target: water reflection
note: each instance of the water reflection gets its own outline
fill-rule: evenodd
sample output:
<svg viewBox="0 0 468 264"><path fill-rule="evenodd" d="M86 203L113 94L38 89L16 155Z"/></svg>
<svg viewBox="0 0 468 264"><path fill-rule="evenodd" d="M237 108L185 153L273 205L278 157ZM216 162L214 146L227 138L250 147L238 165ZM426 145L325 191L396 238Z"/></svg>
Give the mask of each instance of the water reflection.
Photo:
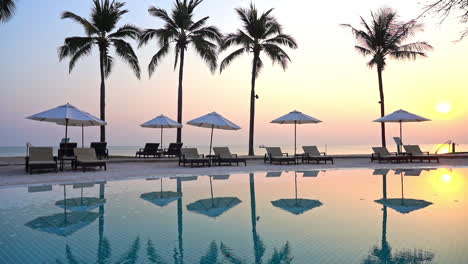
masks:
<svg viewBox="0 0 468 264"><path fill-rule="evenodd" d="M409 198L404 198L404 176L418 176L422 173L422 169L396 169L395 174L400 174L401 190L401 198L386 198L386 190L384 193L384 199L376 200L375 202L382 204L399 212L403 214L411 213L411 212L422 209L432 204L432 203L424 200ZM385 178L388 173L388 170L383 174ZM374 171L374 176L376 173ZM386 186L386 179L385 184Z"/></svg>
<svg viewBox="0 0 468 264"><path fill-rule="evenodd" d="M63 185L63 191L64 199L55 204L64 209L63 213L39 217L27 223L24 225L33 229L57 235L66 237L72 234L90 224L98 218L99 214L94 212L89 212L105 202L105 199L89 198L89 201L83 197L77 199L66 199L66 185Z"/></svg>
<svg viewBox="0 0 468 264"><path fill-rule="evenodd" d="M294 172L295 192L295 197L291 199L282 199L276 200L271 202L273 206L277 207L291 213L295 215L298 215L315 208L322 206L321 202L317 200L298 198L297 183L297 172Z"/></svg>
<svg viewBox="0 0 468 264"><path fill-rule="evenodd" d="M160 182L160 191L158 192L153 192L141 194L140 198L144 200L148 201L158 206L163 207L181 198L182 194L178 192L168 191L163 191L163 180L161 177Z"/></svg>
<svg viewBox="0 0 468 264"><path fill-rule="evenodd" d="M210 184L211 198L203 199L197 201L187 205L187 210L204 215L215 218L220 216L229 210L241 203L241 200L236 197L220 197L214 198L213 191L212 176L208 176ZM223 178L217 178L220 179L225 179Z"/></svg>
<svg viewBox="0 0 468 264"><path fill-rule="evenodd" d="M400 250L393 254L392 253L392 249L390 245L387 240L387 207L384 201L382 209L382 230L380 248L379 246L375 246L371 249L370 254L361 262L364 264L375 264L379 263L386 264L427 264L432 263L435 256L434 252L426 251L421 249L405 250ZM389 170L375 170L373 175L382 175L383 199L377 201L383 201L387 200L387 175L389 172Z"/></svg>
<svg viewBox="0 0 468 264"><path fill-rule="evenodd" d="M83 183L81 184L74 184L73 187L74 189L81 188L81 193L80 197L74 198L66 198L66 185L63 185L64 189L64 199L56 202L55 205L66 210L74 211L79 212L91 211L97 208L106 202L105 199L98 198L94 197L83 197L83 188L90 188L94 187L94 183Z"/></svg>

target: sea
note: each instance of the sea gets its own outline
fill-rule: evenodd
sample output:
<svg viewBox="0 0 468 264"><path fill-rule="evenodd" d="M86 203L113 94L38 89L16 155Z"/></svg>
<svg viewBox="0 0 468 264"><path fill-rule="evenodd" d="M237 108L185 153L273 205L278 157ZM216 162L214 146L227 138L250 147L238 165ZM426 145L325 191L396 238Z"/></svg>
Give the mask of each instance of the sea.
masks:
<svg viewBox="0 0 468 264"><path fill-rule="evenodd" d="M360 155L368 154L372 153L372 145L318 145L320 151L325 152L329 155L349 155L353 154ZM108 146L110 156L134 156L136 151L137 151L144 146ZM21 157L26 155L26 146L0 146L0 157ZM434 153L439 149L438 153L448 152L448 145L441 146L440 144L421 144L420 146L423 151L429 151L430 153ZM248 155L248 147L240 145L227 145L230 147L231 153L235 153L239 155ZM199 153L208 154L209 152L209 145L184 145L184 147L198 147ZM294 145L277 145L285 152L292 154L294 153ZM456 144L456 152L468 152L468 144ZM255 146L255 155L262 155L265 153L265 149L260 146ZM390 151L396 151L396 145L391 143L388 147ZM297 153L302 153L302 145L297 145ZM57 153L58 146L54 146L55 153Z"/></svg>

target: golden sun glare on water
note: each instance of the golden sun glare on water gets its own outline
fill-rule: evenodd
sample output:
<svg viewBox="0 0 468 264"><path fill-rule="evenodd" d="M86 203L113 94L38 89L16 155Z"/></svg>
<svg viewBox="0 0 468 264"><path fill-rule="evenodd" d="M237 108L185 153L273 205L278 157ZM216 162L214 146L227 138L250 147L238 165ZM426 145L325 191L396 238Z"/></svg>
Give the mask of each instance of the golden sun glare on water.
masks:
<svg viewBox="0 0 468 264"><path fill-rule="evenodd" d="M436 108L439 113L446 114L450 112L452 108L450 104L447 102L441 102L443 103L439 103L436 107Z"/></svg>

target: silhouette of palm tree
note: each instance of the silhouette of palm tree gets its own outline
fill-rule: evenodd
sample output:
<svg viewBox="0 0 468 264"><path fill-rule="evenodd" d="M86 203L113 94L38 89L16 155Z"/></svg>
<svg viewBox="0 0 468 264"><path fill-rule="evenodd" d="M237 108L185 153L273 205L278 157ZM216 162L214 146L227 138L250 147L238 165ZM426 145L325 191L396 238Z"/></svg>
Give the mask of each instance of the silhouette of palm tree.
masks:
<svg viewBox="0 0 468 264"><path fill-rule="evenodd" d="M142 34L140 40L140 46L148 43L151 39L156 38L158 42L159 48L157 52L152 58L148 67L149 75L151 76L160 62L169 52L174 44L175 54L174 70L176 69L179 61L178 106L177 121L182 124L183 92L183 79L184 71L185 53L190 44L194 48L197 53L207 64L213 73L217 67L217 53L218 45L222 38L220 31L215 26L205 26L209 17L205 17L197 21L193 21L194 12L195 8L203 2L203 0L176 0L170 16L164 9L152 6L148 10L149 14L158 18L165 22L164 26L158 29L146 29ZM177 130L177 142L181 144L182 138L182 131L179 127Z"/></svg>
<svg viewBox="0 0 468 264"><path fill-rule="evenodd" d="M16 5L14 0L0 0L0 22L5 22L7 21L13 16Z"/></svg>
<svg viewBox="0 0 468 264"><path fill-rule="evenodd" d="M140 78L140 69L138 59L131 45L124 40L129 39L135 39L139 37L140 33L139 29L135 26L128 24L114 31L118 22L129 10L123 9L124 3L115 1L105 0L93 0L93 6L90 20L67 11L62 14L62 19L70 19L82 25L86 33L86 37L81 37L75 36L66 38L63 46L59 47L58 51L60 60L69 57L69 71L71 72L79 59L90 54L94 46L99 47L100 73L101 80L100 95L100 119L105 121L105 79L111 74L114 60L109 54L109 48L113 46L117 55L122 59L129 64L137 77ZM100 138L101 142L106 142L105 126L101 126L101 131Z"/></svg>
<svg viewBox="0 0 468 264"><path fill-rule="evenodd" d="M293 49L297 49L297 44L293 37L287 35L282 32L282 27L272 14L273 8L260 15L253 3L252 3L248 9L241 8L237 8L236 11L243 24L243 29L239 29L237 32L226 35L219 50L224 51L233 46L240 46L242 47L233 52L224 59L219 68L221 73L232 61L245 53L253 53L251 84L250 107L249 147L249 155L254 155L254 130L255 108L255 101L258 97L255 91L255 81L263 67L263 63L260 56L262 51L275 63L279 63L285 71L290 61L289 55L280 47L285 46Z"/></svg>
<svg viewBox="0 0 468 264"><path fill-rule="evenodd" d="M387 57L399 60L414 60L420 57L426 57L426 51L433 49L427 42L420 41L411 43L403 44L406 40L415 35L415 33L423 29L423 25L414 20L407 22L402 22L398 21L397 11L387 8L381 8L376 13L371 12L372 20L368 23L361 16L361 22L362 30L355 28L347 23L342 25L350 28L357 42L355 46L356 51L365 56L370 56L373 58L368 62L368 66L372 68L376 66L378 75L380 102L379 100L381 116L385 116L385 103L382 76L382 71L385 69ZM385 131L385 124L381 122L381 134L382 146L386 146Z"/></svg>

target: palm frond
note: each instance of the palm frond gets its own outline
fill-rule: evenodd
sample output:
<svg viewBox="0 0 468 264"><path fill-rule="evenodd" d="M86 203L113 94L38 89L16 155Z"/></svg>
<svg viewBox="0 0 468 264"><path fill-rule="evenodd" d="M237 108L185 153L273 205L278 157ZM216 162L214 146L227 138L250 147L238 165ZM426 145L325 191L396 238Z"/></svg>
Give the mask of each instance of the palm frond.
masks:
<svg viewBox="0 0 468 264"><path fill-rule="evenodd" d="M164 9L152 6L148 9L149 14L153 16L157 17L161 19L167 24L171 26L172 28L176 29L177 27L177 25L176 24Z"/></svg>
<svg viewBox="0 0 468 264"><path fill-rule="evenodd" d="M373 53L372 51L364 47L357 45L356 44L355 48L358 52L365 56L372 55Z"/></svg>
<svg viewBox="0 0 468 264"><path fill-rule="evenodd" d="M255 41L241 30L237 30L239 31L236 33L231 33L225 36L220 46L220 51L223 51L234 45L243 45L244 47L248 47L254 44Z"/></svg>
<svg viewBox="0 0 468 264"><path fill-rule="evenodd" d="M218 59L217 50L217 45L214 44L207 40L201 36L192 36L191 40L193 44L194 48L198 54L205 62L209 67L212 73L213 72L214 73L217 67L217 57Z"/></svg>
<svg viewBox="0 0 468 264"><path fill-rule="evenodd" d="M113 57L107 54L107 51L104 55L103 53L103 66L104 74L105 78L108 78L112 72L113 67L114 63Z"/></svg>
<svg viewBox="0 0 468 264"><path fill-rule="evenodd" d="M94 42L94 38L88 37L69 37L64 40L64 45L58 48L58 53L60 61L67 57L69 57L74 56L76 52L77 52L85 46L89 44L93 44Z"/></svg>
<svg viewBox="0 0 468 264"><path fill-rule="evenodd" d="M260 74L264 66L262 59L261 60L260 55L256 61L255 60L256 65L256 69L255 78L259 78L258 77Z"/></svg>
<svg viewBox="0 0 468 264"><path fill-rule="evenodd" d="M279 63L283 69L284 70L286 70L289 62L291 61L289 57L279 46L272 44L264 44L262 45L264 53L272 60L273 64L275 63Z"/></svg>
<svg viewBox="0 0 468 264"><path fill-rule="evenodd" d="M97 34L99 31L93 24L86 19L71 12L66 11L66 12L63 13L61 17L63 19L70 19L82 25L84 28L87 35L90 36L94 34Z"/></svg>
<svg viewBox="0 0 468 264"><path fill-rule="evenodd" d="M134 72L138 79L141 75L141 71L139 65L138 59L130 44L125 41L121 39L111 39L112 42L115 48L117 55L118 55L126 62L127 62Z"/></svg>
<svg viewBox="0 0 468 264"><path fill-rule="evenodd" d="M5 22L7 21L13 16L16 5L14 0L0 0L0 22Z"/></svg>
<svg viewBox="0 0 468 264"><path fill-rule="evenodd" d="M90 54L92 50L92 43L88 43L82 47L76 52L73 55L70 60L69 65L69 74L72 71L77 61L81 58Z"/></svg>
<svg viewBox="0 0 468 264"><path fill-rule="evenodd" d="M283 45L288 47L292 49L297 49L298 47L298 46L295 40L292 36L284 34L280 34L272 38L265 40L265 43L276 44Z"/></svg>
<svg viewBox="0 0 468 264"><path fill-rule="evenodd" d="M120 28L116 31L115 32L108 35L109 38L125 38L138 39L141 34L141 30L137 27L136 26L127 24Z"/></svg>
<svg viewBox="0 0 468 264"><path fill-rule="evenodd" d="M210 40L216 41L217 43L221 43L223 37L218 28L214 26L209 26L198 29L192 32L192 34L201 37L206 38Z"/></svg>
<svg viewBox="0 0 468 264"><path fill-rule="evenodd" d="M168 54L170 46L169 44L168 44L164 46L160 48L160 49L152 58L149 64L148 69L149 75L151 78L151 76L154 72L156 68L159 64L161 60L164 56Z"/></svg>
<svg viewBox="0 0 468 264"><path fill-rule="evenodd" d="M228 66L230 65L232 61L233 61L238 57L244 54L245 52L245 48L241 48L233 52L229 55L221 62L220 67L220 73Z"/></svg>
<svg viewBox="0 0 468 264"><path fill-rule="evenodd" d="M124 3L113 0L112 1L108 0L93 0L94 5L92 9L91 20L93 24L100 32L104 32L108 33L112 31L120 20L122 16L128 12L129 10L123 9Z"/></svg>
<svg viewBox="0 0 468 264"><path fill-rule="evenodd" d="M189 31L194 31L199 29L203 27L206 23L206 21L210 18L208 17L208 16L201 19L196 22L195 22L189 27Z"/></svg>

